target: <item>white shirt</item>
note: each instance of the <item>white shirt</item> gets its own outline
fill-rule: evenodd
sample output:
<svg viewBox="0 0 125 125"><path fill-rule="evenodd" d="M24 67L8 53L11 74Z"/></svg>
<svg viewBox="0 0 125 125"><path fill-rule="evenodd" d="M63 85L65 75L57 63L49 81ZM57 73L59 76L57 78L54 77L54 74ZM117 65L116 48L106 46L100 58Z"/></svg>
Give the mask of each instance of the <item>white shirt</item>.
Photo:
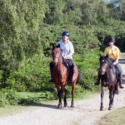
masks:
<svg viewBox="0 0 125 125"><path fill-rule="evenodd" d="M61 40L57 43L60 44L61 52L61 56L63 57L69 55L70 53L74 53L74 48L72 43L68 40L69 41L65 44L64 45L63 40ZM73 59L72 56L68 56L70 57L67 57L67 59Z"/></svg>

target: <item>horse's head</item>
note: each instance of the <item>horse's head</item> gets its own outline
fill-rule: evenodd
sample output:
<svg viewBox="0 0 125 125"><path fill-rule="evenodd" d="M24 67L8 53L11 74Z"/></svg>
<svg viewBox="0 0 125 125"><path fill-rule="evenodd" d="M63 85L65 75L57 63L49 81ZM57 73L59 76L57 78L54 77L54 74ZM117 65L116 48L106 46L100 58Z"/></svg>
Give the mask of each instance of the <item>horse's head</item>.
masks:
<svg viewBox="0 0 125 125"><path fill-rule="evenodd" d="M52 51L53 61L53 62L56 66L59 61L59 58L61 53L60 44L56 45L58 46L53 45Z"/></svg>
<svg viewBox="0 0 125 125"><path fill-rule="evenodd" d="M100 54L100 60L99 58L100 62L100 66L99 73L101 75L103 75L107 72L108 68L108 58L107 60L108 56L101 56Z"/></svg>

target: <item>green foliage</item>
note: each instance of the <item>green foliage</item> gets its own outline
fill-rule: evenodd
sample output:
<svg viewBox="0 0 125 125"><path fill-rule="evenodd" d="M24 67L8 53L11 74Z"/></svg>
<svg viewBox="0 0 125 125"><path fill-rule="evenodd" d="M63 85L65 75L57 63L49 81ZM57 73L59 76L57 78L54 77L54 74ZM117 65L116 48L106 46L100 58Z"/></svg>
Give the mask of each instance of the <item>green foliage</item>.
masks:
<svg viewBox="0 0 125 125"><path fill-rule="evenodd" d="M82 75L83 75L83 78L84 82L80 82L79 84L83 86L81 87L87 90L96 91L100 88L97 88L94 84L94 83L97 79L98 72L99 66L99 60L100 54L104 54L97 49L95 50L91 50L88 54L84 55L80 55L80 54L75 56L74 59L74 60L76 63L79 69L80 70Z"/></svg>
<svg viewBox="0 0 125 125"><path fill-rule="evenodd" d="M19 104L23 105L36 104L41 102L39 98L35 97L29 97L27 98L21 98L19 102Z"/></svg>
<svg viewBox="0 0 125 125"><path fill-rule="evenodd" d="M1 7L0 16L0 20L1 18L0 25L1 29L0 30L1 33L0 38L0 44L1 42L0 51L0 60L6 62L7 65L11 60L11 65L16 65L15 62L16 61L21 61L23 60L25 56L29 56L33 54L34 53L39 52L37 51L40 46L38 28L39 28L39 24L44 17L44 15L47 9L47 7L44 0L29 0L25 1L25 0L20 1L12 0L1 0L0 3L0 9Z"/></svg>
<svg viewBox="0 0 125 125"><path fill-rule="evenodd" d="M19 101L19 98L15 91L12 89L10 90L6 89L2 89L0 92L0 96L1 94L0 99L0 107L2 107L9 104L10 105L17 105Z"/></svg>
<svg viewBox="0 0 125 125"><path fill-rule="evenodd" d="M102 0L59 0L61 1L57 0L49 1L51 0L46 0L48 4L49 8L49 13L46 13L45 23L52 24L66 24L71 25L76 24L74 25L85 24L96 24L101 23L99 24L104 25L106 21L108 16L109 10L107 6L107 3Z"/></svg>
<svg viewBox="0 0 125 125"><path fill-rule="evenodd" d="M82 73L84 82L82 81L77 85L75 91L75 95L80 97L84 94L86 90L99 91L99 88L94 86L94 82L96 81L97 77L97 73L99 66L99 54L103 52L105 48L108 44L107 41L110 36L114 36L116 40L116 45L122 50L120 51L125 51L125 24L124 19L125 9L123 0L118 0L115 2L120 3L116 8L115 3L108 3L102 0L36 0L19 0L21 1L13 0L1 0L0 3L0 69L0 89L2 89L0 92L0 106L4 106L7 104L15 105L20 104L28 104L38 102L40 101L39 98L32 97L22 98L17 95L15 91L22 92L29 91L43 91L43 95L47 100L56 99L58 98L56 89L54 85L48 83L50 76L49 64L52 60L51 51L52 53L52 43L57 44L57 42L61 40L63 31L69 31L70 35L70 41L73 43L75 51L74 60L78 67ZM68 93L68 97L71 97L71 87L67 85Z"/></svg>

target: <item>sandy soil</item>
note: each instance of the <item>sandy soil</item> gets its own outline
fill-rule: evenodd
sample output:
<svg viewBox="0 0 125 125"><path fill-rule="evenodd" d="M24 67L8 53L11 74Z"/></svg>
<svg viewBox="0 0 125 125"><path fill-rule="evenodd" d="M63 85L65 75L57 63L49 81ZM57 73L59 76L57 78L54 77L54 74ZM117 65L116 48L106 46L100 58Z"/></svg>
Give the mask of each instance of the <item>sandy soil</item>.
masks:
<svg viewBox="0 0 125 125"><path fill-rule="evenodd" d="M60 109L57 109L57 104L49 105L45 105L29 111L29 110L23 113L18 114L10 115L6 117L0 118L0 125L71 125L75 124L82 125L94 125L98 119L99 119L106 114L113 111L123 107L125 107L125 89L120 89L120 91L119 95L115 95L114 104L113 108L110 112L108 109L109 101L109 96L108 91L105 92L104 101L104 111L100 111L100 94L92 98L87 100L83 100L75 102L75 106L74 108L68 107ZM124 88L125 86L125 59L123 58L120 59L120 64L122 68L123 72L123 78Z"/></svg>

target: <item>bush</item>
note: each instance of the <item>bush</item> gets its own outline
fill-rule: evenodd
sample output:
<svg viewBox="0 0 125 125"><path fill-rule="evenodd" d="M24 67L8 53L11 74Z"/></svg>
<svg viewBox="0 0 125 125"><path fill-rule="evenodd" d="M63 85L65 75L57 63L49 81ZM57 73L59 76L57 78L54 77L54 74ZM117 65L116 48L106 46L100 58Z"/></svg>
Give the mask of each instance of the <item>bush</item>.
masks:
<svg viewBox="0 0 125 125"><path fill-rule="evenodd" d="M94 50L90 51L89 53L85 55L82 55L78 54L80 55L75 55L74 60L76 63L76 64L81 72L82 72L83 77L83 81L85 82L80 82L80 85L82 85L82 88L87 90L96 91L100 88L97 88L94 84L94 83L97 79L98 72L99 66L99 62L100 54L104 54L102 52L97 49Z"/></svg>
<svg viewBox="0 0 125 125"><path fill-rule="evenodd" d="M6 105L17 105L19 101L20 98L13 89L10 90L6 89L2 89L0 93L0 107L2 107Z"/></svg>

